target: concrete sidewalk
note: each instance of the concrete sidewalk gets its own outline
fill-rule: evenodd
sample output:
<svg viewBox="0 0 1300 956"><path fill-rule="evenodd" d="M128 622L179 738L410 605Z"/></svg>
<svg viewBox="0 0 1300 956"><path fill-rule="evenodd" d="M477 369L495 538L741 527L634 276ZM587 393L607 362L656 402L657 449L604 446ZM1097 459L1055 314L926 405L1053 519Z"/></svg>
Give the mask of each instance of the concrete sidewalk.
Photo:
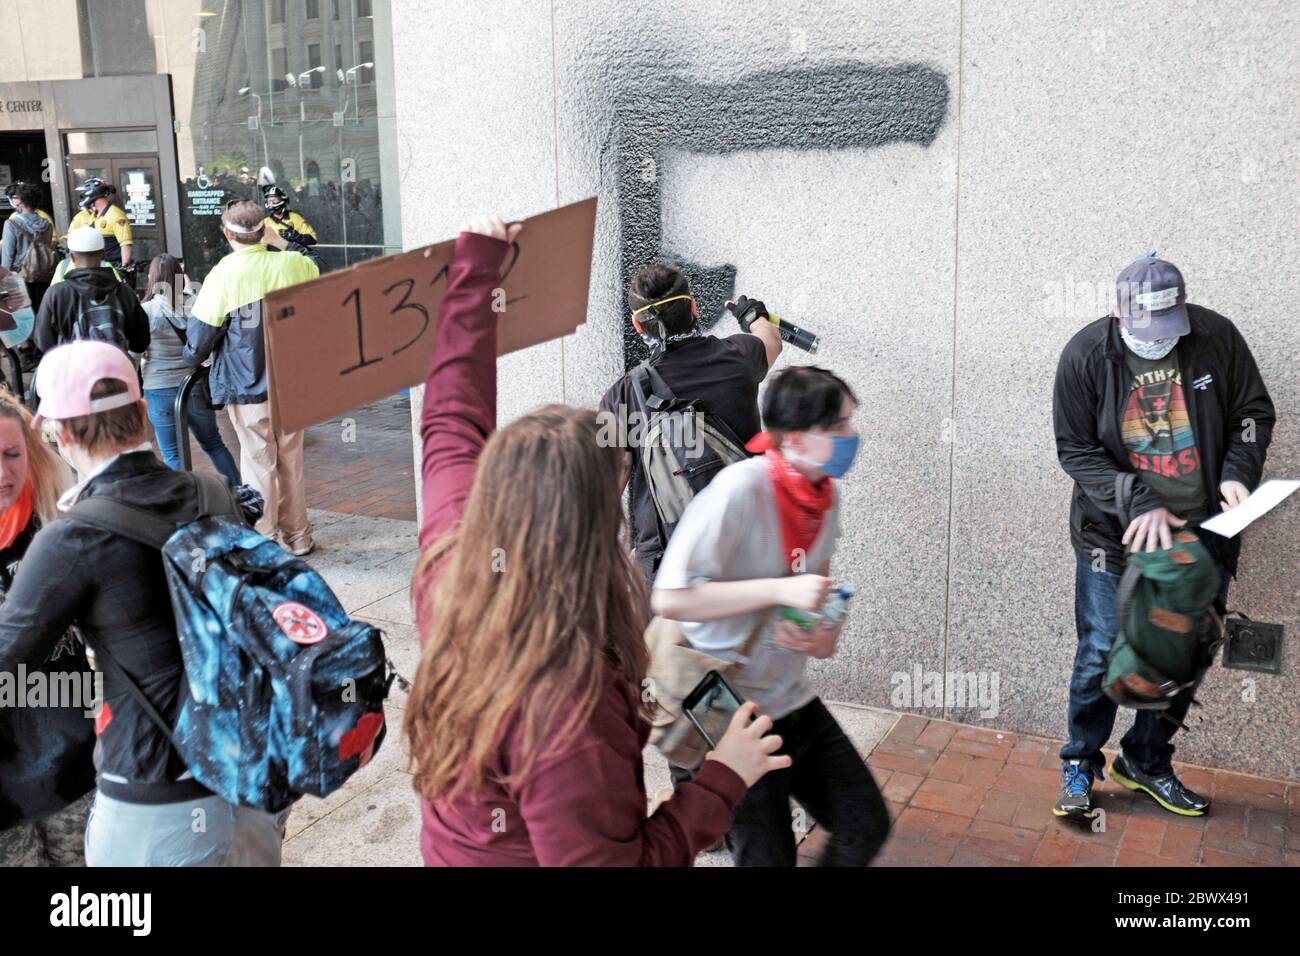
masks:
<svg viewBox="0 0 1300 956"><path fill-rule="evenodd" d="M890 806L895 829L878 860L879 864L998 866L1037 865L1153 866L1300 865L1300 784L1178 764L1184 782L1215 801L1205 818L1180 818L1108 780L1100 789L1099 805L1105 812L1105 832L1092 832L1058 820L1049 811L1059 787L1059 742L854 705L828 704L867 760ZM400 728L405 696L396 686L389 704L389 736L378 757L328 800L302 799L291 816L284 853L285 865L420 865L418 804L407 772ZM328 579L351 615L372 621L385 632L389 653L404 677L413 677L418 659L418 641L409 604L409 578L418 553L415 522L313 510L319 550L308 559ZM656 752L646 750L646 789L649 796L670 784L666 765ZM800 864L813 864L826 834L815 829L800 844ZM703 854L696 865L731 865L727 853Z"/></svg>

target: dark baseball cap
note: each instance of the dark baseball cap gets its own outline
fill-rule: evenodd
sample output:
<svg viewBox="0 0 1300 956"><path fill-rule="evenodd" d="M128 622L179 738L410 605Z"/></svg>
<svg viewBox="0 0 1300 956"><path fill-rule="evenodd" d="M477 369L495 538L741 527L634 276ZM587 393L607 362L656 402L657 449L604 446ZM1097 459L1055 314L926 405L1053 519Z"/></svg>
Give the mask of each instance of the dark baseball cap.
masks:
<svg viewBox="0 0 1300 956"><path fill-rule="evenodd" d="M1182 274L1173 264L1158 258L1153 254L1137 259L1122 271L1116 283L1117 314L1125 329L1140 342L1185 335L1191 330L1186 305L1186 290Z"/></svg>

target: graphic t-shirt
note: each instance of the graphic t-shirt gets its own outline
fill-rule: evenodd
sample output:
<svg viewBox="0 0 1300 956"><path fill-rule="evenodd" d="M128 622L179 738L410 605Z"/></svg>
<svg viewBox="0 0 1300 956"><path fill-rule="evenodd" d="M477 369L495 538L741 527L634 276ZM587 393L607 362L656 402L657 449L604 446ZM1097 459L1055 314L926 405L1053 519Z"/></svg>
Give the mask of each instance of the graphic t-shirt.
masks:
<svg viewBox="0 0 1300 956"><path fill-rule="evenodd" d="M1142 481L1156 493L1167 508L1180 517L1195 523L1205 519L1209 513L1200 456L1186 402L1175 349L1161 360L1146 360L1126 349L1126 364L1131 377L1130 391L1122 417L1122 437L1129 454L1130 463Z"/></svg>

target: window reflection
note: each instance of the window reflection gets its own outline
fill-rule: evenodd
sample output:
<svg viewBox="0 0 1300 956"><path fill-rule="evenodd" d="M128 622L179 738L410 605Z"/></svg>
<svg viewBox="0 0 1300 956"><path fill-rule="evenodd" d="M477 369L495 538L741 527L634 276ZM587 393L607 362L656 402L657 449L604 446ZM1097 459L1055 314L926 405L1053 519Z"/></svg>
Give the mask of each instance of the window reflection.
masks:
<svg viewBox="0 0 1300 956"><path fill-rule="evenodd" d="M152 215L164 225L175 203L180 209L182 249L166 249L187 256L190 273L200 279L227 250L217 229L222 206L229 198L261 199L261 184L272 181L288 193L291 207L309 220L318 233L320 254L335 268L399 249L400 234L393 195L385 218L382 168L396 169L387 56L391 48L392 0L115 0L121 16L93 17L94 4L63 2L45 7L39 33L24 27L21 38L26 57L0 61L0 76L17 81L164 73L170 76L175 127L156 130L76 128L62 131L68 155L74 158L73 183L86 175L116 176L100 157L110 153L144 161L167 154L175 143L179 188L166 182L148 198L158 204ZM142 198L136 214L148 211Z"/></svg>
<svg viewBox="0 0 1300 956"><path fill-rule="evenodd" d="M268 0L202 0L189 5L215 15L202 19L209 45L206 55L195 56L188 94L188 120L177 133L178 142L188 136L189 165L182 157L182 224L191 273L202 276L226 251L217 227L221 203L233 196L261 200L261 186L271 181L287 192L291 209L306 218L319 235L318 252L332 269L397 250L396 221L389 221L386 247L380 155L393 144L379 142L376 29L389 30L389 4L358 0L283 0L282 4ZM178 76L174 82L178 101L184 96Z"/></svg>

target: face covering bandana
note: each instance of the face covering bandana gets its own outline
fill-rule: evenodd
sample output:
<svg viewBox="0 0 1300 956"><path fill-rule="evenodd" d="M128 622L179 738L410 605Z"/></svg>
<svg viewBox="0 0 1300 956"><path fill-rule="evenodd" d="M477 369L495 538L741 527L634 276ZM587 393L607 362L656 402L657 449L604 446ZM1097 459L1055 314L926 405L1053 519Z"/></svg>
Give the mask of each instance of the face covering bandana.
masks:
<svg viewBox="0 0 1300 956"><path fill-rule="evenodd" d="M1166 337L1144 342L1133 337L1128 330L1120 326L1120 333L1122 340L1127 348L1135 354L1144 359L1153 361L1165 358L1174 348L1179 340L1179 336Z"/></svg>
<svg viewBox="0 0 1300 956"><path fill-rule="evenodd" d="M639 333L642 341L652 353L652 357L656 359L666 350L667 345L690 339L700 338L704 334L696 330L692 330L687 332L671 334L665 339L661 339L651 333L645 332Z"/></svg>
<svg viewBox="0 0 1300 956"><path fill-rule="evenodd" d="M785 451L786 456L817 468L828 477L839 478L848 472L852 466L860 443L860 435L842 436L828 436L832 444L832 451L829 459L825 462L817 462L791 451Z"/></svg>
<svg viewBox="0 0 1300 956"><path fill-rule="evenodd" d="M770 449L765 452L769 476L777 507L785 558L788 564L799 554L807 554L814 546L824 522L824 516L834 502L834 482L822 480L815 484L797 470L780 450Z"/></svg>

